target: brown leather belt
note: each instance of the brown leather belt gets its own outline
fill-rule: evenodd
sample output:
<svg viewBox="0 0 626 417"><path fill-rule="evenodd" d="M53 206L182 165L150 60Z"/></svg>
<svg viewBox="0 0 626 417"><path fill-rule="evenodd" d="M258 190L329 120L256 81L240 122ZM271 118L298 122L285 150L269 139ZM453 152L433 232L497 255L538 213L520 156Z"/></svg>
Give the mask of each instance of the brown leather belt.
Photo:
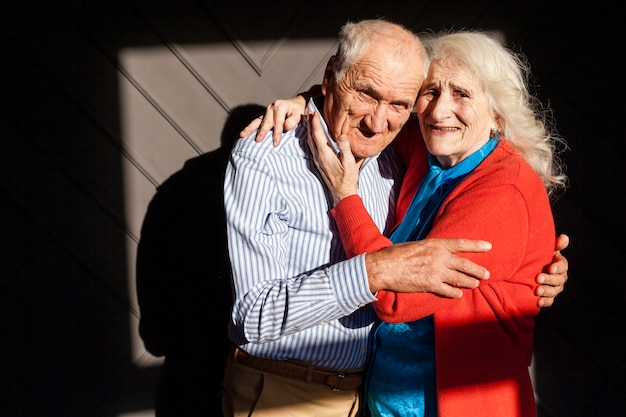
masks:
<svg viewBox="0 0 626 417"><path fill-rule="evenodd" d="M246 352L231 344L230 352L236 363L279 376L316 384L325 385L329 387L334 391L351 390L356 390L360 388L363 382L364 375L364 371L360 370L350 371L340 371L316 367L290 360L279 360L265 359L252 356Z"/></svg>

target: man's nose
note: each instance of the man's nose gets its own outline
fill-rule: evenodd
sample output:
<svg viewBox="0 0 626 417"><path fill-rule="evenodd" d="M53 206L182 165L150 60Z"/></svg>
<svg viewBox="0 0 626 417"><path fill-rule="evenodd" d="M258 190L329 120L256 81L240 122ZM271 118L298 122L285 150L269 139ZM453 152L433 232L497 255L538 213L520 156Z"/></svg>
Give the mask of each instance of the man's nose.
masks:
<svg viewBox="0 0 626 417"><path fill-rule="evenodd" d="M385 130L388 125L388 114L389 110L387 105L384 103L376 103L373 107L369 115L369 120L366 120L370 129L375 133L379 133Z"/></svg>

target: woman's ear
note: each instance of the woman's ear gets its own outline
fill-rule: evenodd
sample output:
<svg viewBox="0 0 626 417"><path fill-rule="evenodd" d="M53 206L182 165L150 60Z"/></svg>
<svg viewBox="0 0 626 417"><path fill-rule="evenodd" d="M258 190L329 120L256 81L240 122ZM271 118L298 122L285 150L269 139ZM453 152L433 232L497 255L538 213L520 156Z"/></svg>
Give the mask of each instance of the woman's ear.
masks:
<svg viewBox="0 0 626 417"><path fill-rule="evenodd" d="M497 128L493 128L493 126L490 131L490 135L489 136L490 138L495 137L501 137L502 133L502 131Z"/></svg>
<svg viewBox="0 0 626 417"><path fill-rule="evenodd" d="M502 120L500 115L494 112L493 119L495 125L491 129L491 135L490 137L494 136L494 135L499 137L501 136L503 131Z"/></svg>

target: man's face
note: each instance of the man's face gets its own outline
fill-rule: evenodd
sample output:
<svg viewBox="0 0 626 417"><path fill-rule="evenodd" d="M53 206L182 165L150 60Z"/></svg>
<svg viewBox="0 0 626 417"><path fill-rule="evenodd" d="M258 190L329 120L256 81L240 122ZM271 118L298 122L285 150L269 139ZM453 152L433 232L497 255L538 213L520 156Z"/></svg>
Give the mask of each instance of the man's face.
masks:
<svg viewBox="0 0 626 417"><path fill-rule="evenodd" d="M410 64L405 60L394 59L387 54L384 47L372 45L353 66L347 69L343 78L338 82L331 76L325 78L322 89L325 96L324 117L328 125L330 134L335 138L342 134L348 135L352 151L357 160L377 155L395 138L408 118L414 106L422 81L421 62L417 61Z"/></svg>

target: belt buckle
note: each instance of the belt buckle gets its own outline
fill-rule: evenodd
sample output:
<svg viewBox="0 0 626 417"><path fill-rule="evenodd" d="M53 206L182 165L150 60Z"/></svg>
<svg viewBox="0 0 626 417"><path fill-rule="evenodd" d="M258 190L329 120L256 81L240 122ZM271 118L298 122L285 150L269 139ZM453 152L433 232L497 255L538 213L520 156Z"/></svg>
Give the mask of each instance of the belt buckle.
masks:
<svg viewBox="0 0 626 417"><path fill-rule="evenodd" d="M345 373L341 372L338 372L337 375L337 380L334 387L331 389L334 391L339 391L340 389L341 384L345 376Z"/></svg>

